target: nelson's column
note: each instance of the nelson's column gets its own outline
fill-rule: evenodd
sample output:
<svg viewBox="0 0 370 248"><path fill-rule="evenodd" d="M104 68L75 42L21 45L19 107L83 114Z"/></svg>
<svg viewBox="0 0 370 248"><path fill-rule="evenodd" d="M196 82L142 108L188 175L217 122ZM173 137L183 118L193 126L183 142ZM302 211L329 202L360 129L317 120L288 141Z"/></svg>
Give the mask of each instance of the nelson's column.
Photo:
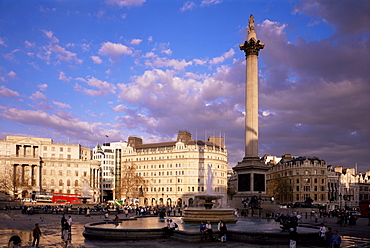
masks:
<svg viewBox="0 0 370 248"><path fill-rule="evenodd" d="M258 155L258 58L259 50L264 48L264 44L258 40L256 35L253 15L250 15L250 19L248 21L248 37L244 44L240 44L240 50L245 51L246 61L246 83L245 128L245 156L242 161L237 164L233 169L236 173L236 191L235 200L241 202L241 199L247 197L251 199L252 196L267 198L266 191L266 174L270 166L265 165L260 159Z"/></svg>

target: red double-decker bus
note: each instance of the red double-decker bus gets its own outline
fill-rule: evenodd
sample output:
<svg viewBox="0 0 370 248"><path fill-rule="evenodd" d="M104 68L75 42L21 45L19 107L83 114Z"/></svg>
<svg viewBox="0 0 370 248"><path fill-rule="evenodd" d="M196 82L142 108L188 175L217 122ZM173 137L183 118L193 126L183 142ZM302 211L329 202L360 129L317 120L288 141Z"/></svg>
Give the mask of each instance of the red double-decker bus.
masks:
<svg viewBox="0 0 370 248"><path fill-rule="evenodd" d="M370 199L366 199L368 200L361 200L360 203L360 208L361 216L366 217L368 217L370 214Z"/></svg>
<svg viewBox="0 0 370 248"><path fill-rule="evenodd" d="M81 195L75 194L57 193L53 193L52 196L52 203L69 204L82 204L82 200L78 198Z"/></svg>

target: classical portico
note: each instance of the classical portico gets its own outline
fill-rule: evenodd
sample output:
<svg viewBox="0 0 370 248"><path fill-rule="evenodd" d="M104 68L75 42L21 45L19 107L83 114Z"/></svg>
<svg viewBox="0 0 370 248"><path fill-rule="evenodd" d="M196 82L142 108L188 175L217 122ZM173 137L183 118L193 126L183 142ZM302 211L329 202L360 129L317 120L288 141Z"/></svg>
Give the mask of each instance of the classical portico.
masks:
<svg viewBox="0 0 370 248"><path fill-rule="evenodd" d="M246 60L246 90L245 113L245 155L242 161L237 164L233 169L237 175L236 195L237 201L240 198L250 197L255 195L263 198L267 198L266 191L266 175L269 167L262 162L261 161L258 155L258 55L260 50L264 48L264 44L258 40L255 30L253 14L248 21L248 37L246 41L238 47L245 52Z"/></svg>

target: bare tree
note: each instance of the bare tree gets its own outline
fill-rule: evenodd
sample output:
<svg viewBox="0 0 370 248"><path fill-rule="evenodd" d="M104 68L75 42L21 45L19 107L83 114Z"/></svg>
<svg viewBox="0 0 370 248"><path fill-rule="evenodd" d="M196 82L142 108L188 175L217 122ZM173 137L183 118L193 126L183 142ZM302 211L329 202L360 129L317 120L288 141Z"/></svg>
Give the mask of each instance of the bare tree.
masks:
<svg viewBox="0 0 370 248"><path fill-rule="evenodd" d="M5 166L1 172L2 176L0 178L0 191L3 191L13 196L14 197L16 197L19 191L28 193L33 188L30 182L30 175L24 175L23 179L21 173L16 173L14 177L14 169L10 166ZM27 195L22 195L25 196Z"/></svg>
<svg viewBox="0 0 370 248"><path fill-rule="evenodd" d="M143 196L143 190L146 186L146 182L143 177L138 175L138 173L136 173L136 165L133 163L125 163L122 168L121 173L121 197L128 199L131 198L137 198L141 196Z"/></svg>
<svg viewBox="0 0 370 248"><path fill-rule="evenodd" d="M277 202L282 203L289 201L291 201L292 196L291 187L287 180L281 177L277 177L277 178L270 179L267 183L267 194L274 197Z"/></svg>

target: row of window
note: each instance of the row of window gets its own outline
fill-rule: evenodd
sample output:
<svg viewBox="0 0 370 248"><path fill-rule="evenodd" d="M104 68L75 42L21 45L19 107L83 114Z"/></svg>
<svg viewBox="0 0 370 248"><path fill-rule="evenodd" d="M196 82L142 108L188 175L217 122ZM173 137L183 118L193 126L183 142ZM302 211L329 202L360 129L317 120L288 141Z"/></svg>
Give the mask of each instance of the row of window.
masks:
<svg viewBox="0 0 370 248"><path fill-rule="evenodd" d="M72 175L72 171L71 170L67 170L65 175L67 176L71 176ZM64 170L59 170L58 173L59 176L64 176ZM56 175L55 174L56 170L50 170L50 176ZM49 170L45 169L43 169L43 174L47 176ZM79 176L79 171L75 170L77 171L74 171L74 176ZM83 176L86 177L87 175L87 171L83 171Z"/></svg>
<svg viewBox="0 0 370 248"><path fill-rule="evenodd" d="M46 151L48 151L49 146L48 148L48 146L43 146L43 150ZM51 151L56 151L56 147L53 146L51 147L50 148ZM64 147L59 147L59 151L62 152L64 151ZM67 150L67 152L71 152L71 148L69 147L65 150Z"/></svg>
<svg viewBox="0 0 370 248"><path fill-rule="evenodd" d="M56 180L52 179L50 181L50 186L56 186L55 181ZM76 187L80 186L78 180L76 180L75 179L73 187L74 186ZM66 182L66 186L73 186L71 185L71 181L69 178ZM58 185L59 186L64 186L64 183L62 179L60 179ZM45 186L47 185L47 183L45 179L42 181L42 185Z"/></svg>

